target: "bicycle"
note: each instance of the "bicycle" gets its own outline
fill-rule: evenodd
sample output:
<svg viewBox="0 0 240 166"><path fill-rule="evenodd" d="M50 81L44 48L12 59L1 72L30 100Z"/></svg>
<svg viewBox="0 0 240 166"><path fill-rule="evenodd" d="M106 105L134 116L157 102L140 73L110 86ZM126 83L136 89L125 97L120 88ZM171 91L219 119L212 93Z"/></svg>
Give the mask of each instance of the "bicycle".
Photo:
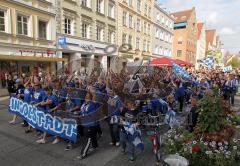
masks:
<svg viewBox="0 0 240 166"><path fill-rule="evenodd" d="M161 149L163 146L164 141L163 140L163 134L167 131L162 131L165 129L169 130L169 126L164 122L165 115L161 114L155 116L149 115L149 118L153 120L153 122L157 122L158 123L149 124L147 125L154 128L155 129L151 132L149 132L149 134L151 137L152 145L152 149L154 154L156 158L156 166L158 166L160 165L162 161L161 154Z"/></svg>

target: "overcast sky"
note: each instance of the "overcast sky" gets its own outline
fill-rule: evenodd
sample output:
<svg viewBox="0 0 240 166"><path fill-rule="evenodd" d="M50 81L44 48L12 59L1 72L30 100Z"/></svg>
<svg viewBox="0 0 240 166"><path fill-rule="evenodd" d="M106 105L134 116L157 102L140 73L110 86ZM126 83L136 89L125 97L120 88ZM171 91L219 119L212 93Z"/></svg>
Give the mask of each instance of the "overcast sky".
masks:
<svg viewBox="0 0 240 166"><path fill-rule="evenodd" d="M240 52L240 0L157 0L161 3L166 6L166 8L172 12L176 11L180 11L185 9L189 9L193 7L194 6L196 7L197 15L198 22L205 22L208 29L217 29L217 31L224 45L223 48L226 50L224 51L228 50L234 53L239 52Z"/></svg>

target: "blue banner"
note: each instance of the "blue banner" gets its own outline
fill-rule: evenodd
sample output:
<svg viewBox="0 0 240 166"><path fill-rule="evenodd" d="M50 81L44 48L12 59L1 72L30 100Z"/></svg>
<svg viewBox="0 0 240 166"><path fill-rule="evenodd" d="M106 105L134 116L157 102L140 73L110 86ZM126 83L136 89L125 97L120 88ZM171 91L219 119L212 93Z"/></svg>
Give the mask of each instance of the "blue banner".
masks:
<svg viewBox="0 0 240 166"><path fill-rule="evenodd" d="M9 112L13 113L19 116L25 120L32 126L35 128L48 133L49 134L56 136L76 142L77 140L77 124L76 120L72 119L62 119L58 117L52 115L48 113L44 113L43 111L38 110L38 108L34 106L24 102L15 97L11 97L9 105Z"/></svg>

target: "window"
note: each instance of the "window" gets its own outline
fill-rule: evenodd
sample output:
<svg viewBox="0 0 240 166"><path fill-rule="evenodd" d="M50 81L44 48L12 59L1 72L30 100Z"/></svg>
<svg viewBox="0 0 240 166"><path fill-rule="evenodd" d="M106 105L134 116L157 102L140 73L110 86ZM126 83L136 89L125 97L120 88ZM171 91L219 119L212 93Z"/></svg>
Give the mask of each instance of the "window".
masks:
<svg viewBox="0 0 240 166"><path fill-rule="evenodd" d="M85 38L90 38L90 24L86 23L82 23L82 37Z"/></svg>
<svg viewBox="0 0 240 166"><path fill-rule="evenodd" d="M147 51L146 40L144 40L143 45L143 50L146 51Z"/></svg>
<svg viewBox="0 0 240 166"><path fill-rule="evenodd" d="M39 34L39 38L42 39L47 39L47 22L39 20L38 24Z"/></svg>
<svg viewBox="0 0 240 166"><path fill-rule="evenodd" d="M149 7L148 12L148 16L150 19L151 15L151 7Z"/></svg>
<svg viewBox="0 0 240 166"><path fill-rule="evenodd" d="M136 49L140 49L140 38L136 38Z"/></svg>
<svg viewBox="0 0 240 166"><path fill-rule="evenodd" d="M148 25L148 31L147 29L149 36L151 32L151 28L149 23Z"/></svg>
<svg viewBox="0 0 240 166"><path fill-rule="evenodd" d="M178 44L182 44L183 43L183 39L184 38L180 37L178 39Z"/></svg>
<svg viewBox="0 0 240 166"><path fill-rule="evenodd" d="M145 4L145 8L144 12L145 16L147 16L147 12L148 8L147 4Z"/></svg>
<svg viewBox="0 0 240 166"><path fill-rule="evenodd" d="M129 0L129 6L132 6L132 0Z"/></svg>
<svg viewBox="0 0 240 166"><path fill-rule="evenodd" d="M140 12L141 12L141 0L137 0L137 11Z"/></svg>
<svg viewBox="0 0 240 166"><path fill-rule="evenodd" d="M169 26L169 22L166 18L166 26L168 27Z"/></svg>
<svg viewBox="0 0 240 166"><path fill-rule="evenodd" d="M127 42L127 36L128 35L124 34L122 36L122 44L126 44Z"/></svg>
<svg viewBox="0 0 240 166"><path fill-rule="evenodd" d="M22 15L18 15L17 18L17 30L18 34L23 35L28 35L28 17Z"/></svg>
<svg viewBox="0 0 240 166"><path fill-rule="evenodd" d="M158 54L159 48L156 44L154 52L156 54Z"/></svg>
<svg viewBox="0 0 240 166"><path fill-rule="evenodd" d="M148 23L144 22L144 32L146 35L147 28L147 24Z"/></svg>
<svg viewBox="0 0 240 166"><path fill-rule="evenodd" d="M132 37L133 36L129 35L128 42L129 45L132 45Z"/></svg>
<svg viewBox="0 0 240 166"><path fill-rule="evenodd" d="M147 44L147 51L150 52L150 41L148 41Z"/></svg>
<svg viewBox="0 0 240 166"><path fill-rule="evenodd" d="M104 0L97 0L97 8L96 6L97 12L104 14Z"/></svg>
<svg viewBox="0 0 240 166"><path fill-rule="evenodd" d="M115 38L115 32L110 30L108 36L108 42L114 44Z"/></svg>
<svg viewBox="0 0 240 166"><path fill-rule="evenodd" d="M5 12L4 11L0 11L0 31L5 31Z"/></svg>
<svg viewBox="0 0 240 166"><path fill-rule="evenodd" d="M137 31L140 32L141 26L141 24L140 19L137 19Z"/></svg>
<svg viewBox="0 0 240 166"><path fill-rule="evenodd" d="M160 35L160 39L163 40L164 38L164 34L163 33L165 32L161 31Z"/></svg>
<svg viewBox="0 0 240 166"><path fill-rule="evenodd" d="M86 7L91 8L91 0L82 0L82 5Z"/></svg>
<svg viewBox="0 0 240 166"><path fill-rule="evenodd" d="M157 21L160 21L160 14L158 12L157 17Z"/></svg>
<svg viewBox="0 0 240 166"><path fill-rule="evenodd" d="M156 28L155 37L155 38L159 38L159 29Z"/></svg>
<svg viewBox="0 0 240 166"><path fill-rule="evenodd" d="M164 24L165 20L163 16L162 17L162 24Z"/></svg>
<svg viewBox="0 0 240 166"><path fill-rule="evenodd" d="M159 54L162 55L163 55L163 49L164 48L160 47Z"/></svg>
<svg viewBox="0 0 240 166"><path fill-rule="evenodd" d="M65 18L64 23L64 32L65 34L69 34L70 36L71 32L71 25L72 27L71 23L72 25L72 20L68 18Z"/></svg>
<svg viewBox="0 0 240 166"><path fill-rule="evenodd" d="M113 4L109 4L108 11L108 16L112 18L115 18L114 7L114 5Z"/></svg>
<svg viewBox="0 0 240 166"><path fill-rule="evenodd" d="M103 28L102 28L98 26L97 27L97 31L96 40L103 41Z"/></svg>
<svg viewBox="0 0 240 166"><path fill-rule="evenodd" d="M132 15L129 15L129 27L132 28L133 28L133 19Z"/></svg>
<svg viewBox="0 0 240 166"><path fill-rule="evenodd" d="M177 50L177 57L181 57L182 55L182 50Z"/></svg>
<svg viewBox="0 0 240 166"><path fill-rule="evenodd" d="M125 25L126 27L127 23L127 13L125 12L123 12L123 25Z"/></svg>

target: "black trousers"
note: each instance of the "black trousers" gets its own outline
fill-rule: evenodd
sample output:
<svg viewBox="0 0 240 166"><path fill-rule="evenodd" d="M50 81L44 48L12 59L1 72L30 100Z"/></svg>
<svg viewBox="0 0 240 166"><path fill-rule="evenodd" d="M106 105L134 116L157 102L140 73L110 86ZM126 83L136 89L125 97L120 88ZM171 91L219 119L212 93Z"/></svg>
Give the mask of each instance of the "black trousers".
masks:
<svg viewBox="0 0 240 166"><path fill-rule="evenodd" d="M82 140L82 147L81 154L83 157L87 156L89 150L91 145L92 145L92 148L96 148L98 147L97 136L97 126L92 126L94 127L89 127L85 128L87 129L87 136L86 138Z"/></svg>
<svg viewBox="0 0 240 166"><path fill-rule="evenodd" d="M184 96L180 96L179 98L178 96L178 101L180 105L179 107L179 111L182 112L183 108L184 100Z"/></svg>

